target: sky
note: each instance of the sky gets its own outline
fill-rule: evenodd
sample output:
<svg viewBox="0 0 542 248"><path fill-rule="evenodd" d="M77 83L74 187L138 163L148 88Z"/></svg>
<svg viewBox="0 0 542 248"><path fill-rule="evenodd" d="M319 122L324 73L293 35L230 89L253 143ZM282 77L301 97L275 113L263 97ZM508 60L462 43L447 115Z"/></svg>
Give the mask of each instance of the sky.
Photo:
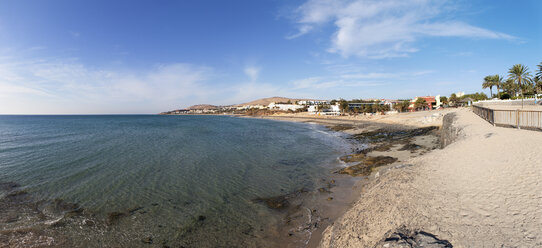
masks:
<svg viewBox="0 0 542 248"><path fill-rule="evenodd" d="M506 76L509 68L517 63L529 66L532 75L542 61L542 0L495 1L468 0L458 1L434 0L326 0L166 1L126 1L18 0L0 2L0 114L123 114L154 113L201 104L230 105L273 96L321 99L367 99L372 98L405 99L425 95L448 95L460 91L471 93L481 91L482 77L495 74Z"/></svg>

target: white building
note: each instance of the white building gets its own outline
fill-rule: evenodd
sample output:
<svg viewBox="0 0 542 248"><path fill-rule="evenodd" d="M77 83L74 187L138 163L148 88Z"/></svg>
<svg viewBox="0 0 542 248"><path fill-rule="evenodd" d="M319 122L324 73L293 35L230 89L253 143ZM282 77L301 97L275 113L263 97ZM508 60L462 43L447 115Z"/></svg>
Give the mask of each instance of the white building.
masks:
<svg viewBox="0 0 542 248"><path fill-rule="evenodd" d="M296 102L298 103L296 104L303 105L312 105L325 104L329 104L329 101L325 100L301 100Z"/></svg>
<svg viewBox="0 0 542 248"><path fill-rule="evenodd" d="M244 105L242 106L236 107L237 110L241 110L256 109L266 109L267 107L268 106L260 105Z"/></svg>
<svg viewBox="0 0 542 248"><path fill-rule="evenodd" d="M310 105L307 110L310 113L314 114L333 115L339 115L340 113L340 109L338 104L334 105L330 105L329 108L324 109L320 109L320 106L323 106L321 105Z"/></svg>
<svg viewBox="0 0 542 248"><path fill-rule="evenodd" d="M436 103L435 106L436 109L440 108L442 105L442 103L440 99L441 97L441 95L436 95L435 98Z"/></svg>
<svg viewBox="0 0 542 248"><path fill-rule="evenodd" d="M285 104L275 103L273 102L269 104L268 107L271 110L277 110L288 111L288 110L295 111L303 108L306 106L294 104Z"/></svg>

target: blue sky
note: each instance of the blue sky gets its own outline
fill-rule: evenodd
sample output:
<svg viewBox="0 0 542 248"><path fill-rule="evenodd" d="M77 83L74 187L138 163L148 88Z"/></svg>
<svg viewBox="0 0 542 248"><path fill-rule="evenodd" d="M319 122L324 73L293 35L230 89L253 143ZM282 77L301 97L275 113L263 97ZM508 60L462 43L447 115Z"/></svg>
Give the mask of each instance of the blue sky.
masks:
<svg viewBox="0 0 542 248"><path fill-rule="evenodd" d="M285 0L253 1L120 1L19 0L15 1L0 1L0 114L155 113L200 103L233 104L271 96L326 99L379 98L409 98L419 95L448 95L458 91L473 92L480 91L483 76L498 73L505 77L508 68L517 63L525 64L533 71L542 60L542 1L481 1L401 0L377 1L367 0L329 1L317 0L291 1Z"/></svg>

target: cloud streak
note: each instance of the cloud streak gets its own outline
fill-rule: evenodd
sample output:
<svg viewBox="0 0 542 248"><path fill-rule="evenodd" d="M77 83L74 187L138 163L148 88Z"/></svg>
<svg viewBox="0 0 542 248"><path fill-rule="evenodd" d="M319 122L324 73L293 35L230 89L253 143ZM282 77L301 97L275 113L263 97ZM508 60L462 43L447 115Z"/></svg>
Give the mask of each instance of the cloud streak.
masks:
<svg viewBox="0 0 542 248"><path fill-rule="evenodd" d="M0 61L0 113L152 113L177 107L183 103L208 100L214 94L219 94L208 85L208 81L212 78L213 72L211 68L180 63L176 64L158 65L144 71L119 71L104 69L91 68L72 60L52 60L40 59L15 61L12 59Z"/></svg>
<svg viewBox="0 0 542 248"><path fill-rule="evenodd" d="M517 39L510 35L478 27L460 21L444 19L450 6L445 0L385 0L381 1L371 0L309 0L296 9L295 13L297 18L298 32L293 35L286 37L291 39L301 36L320 26L332 23L336 30L331 37L331 45L327 52L340 54L345 57L353 56L373 58L404 57L419 50L414 44L423 37L456 37L512 40Z"/></svg>

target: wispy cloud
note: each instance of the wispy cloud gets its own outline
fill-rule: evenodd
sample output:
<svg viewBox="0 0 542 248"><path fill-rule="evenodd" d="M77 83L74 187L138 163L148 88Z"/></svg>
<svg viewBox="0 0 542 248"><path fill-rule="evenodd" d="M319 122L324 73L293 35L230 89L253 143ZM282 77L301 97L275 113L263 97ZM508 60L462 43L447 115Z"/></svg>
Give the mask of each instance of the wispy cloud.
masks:
<svg viewBox="0 0 542 248"><path fill-rule="evenodd" d="M341 75L342 78L351 79L371 79L390 78L395 76L395 75L391 73L358 73L354 74L347 74Z"/></svg>
<svg viewBox="0 0 542 248"><path fill-rule="evenodd" d="M369 81L352 80L344 79L337 79L317 77L304 78L306 79L295 80L291 82L295 89L306 89L317 90L335 88L339 88L343 89L348 88L360 88L378 86L385 84L383 82Z"/></svg>
<svg viewBox="0 0 542 248"><path fill-rule="evenodd" d="M250 78L251 82L256 82L258 79L261 69L261 68L253 66L246 66L244 70L244 73Z"/></svg>
<svg viewBox="0 0 542 248"><path fill-rule="evenodd" d="M296 38L304 35L311 31L313 28L313 26L309 25L301 25L298 27L298 31L296 33L289 35L286 36L286 39L294 39Z"/></svg>
<svg viewBox="0 0 542 248"><path fill-rule="evenodd" d="M89 67L70 59L60 60L34 59L14 61L12 57L9 61L4 58L0 63L0 109L0 113L66 113L148 113L177 107L181 104L207 100L217 93L208 83L213 74L213 70L207 67L188 64L177 64L157 65L147 70L139 71L128 70L122 71L94 68Z"/></svg>
<svg viewBox="0 0 542 248"><path fill-rule="evenodd" d="M411 53L417 52L416 41L423 37L457 37L513 40L517 38L507 34L474 26L461 21L445 19L449 5L446 0L385 0L381 1L367 0L309 0L296 9L298 30L296 34L286 37L290 38L296 38L309 32L316 27L332 22L336 29L331 38L331 46L327 51L340 54L345 57L354 56L373 58L382 58L407 56Z"/></svg>

